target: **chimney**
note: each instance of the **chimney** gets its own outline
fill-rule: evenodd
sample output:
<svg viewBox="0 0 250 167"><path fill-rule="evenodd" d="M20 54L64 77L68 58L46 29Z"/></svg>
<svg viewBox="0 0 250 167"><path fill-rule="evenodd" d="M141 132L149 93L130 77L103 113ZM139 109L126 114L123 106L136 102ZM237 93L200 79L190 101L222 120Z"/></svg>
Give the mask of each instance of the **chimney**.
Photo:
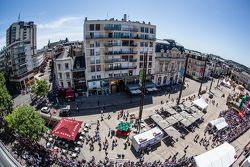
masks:
<svg viewBox="0 0 250 167"><path fill-rule="evenodd" d="M124 17L123 19L126 23L127 19L127 14L124 14Z"/></svg>

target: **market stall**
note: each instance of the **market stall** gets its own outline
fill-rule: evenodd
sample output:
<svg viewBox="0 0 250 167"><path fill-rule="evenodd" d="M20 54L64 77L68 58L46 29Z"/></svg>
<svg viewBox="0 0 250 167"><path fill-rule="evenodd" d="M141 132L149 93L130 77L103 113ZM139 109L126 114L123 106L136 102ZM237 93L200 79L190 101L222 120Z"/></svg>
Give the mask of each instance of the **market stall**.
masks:
<svg viewBox="0 0 250 167"><path fill-rule="evenodd" d="M191 103L201 109L202 111L206 111L208 106L208 105L204 99L202 98L195 100Z"/></svg>
<svg viewBox="0 0 250 167"><path fill-rule="evenodd" d="M120 122L119 123L116 128L117 129L116 132L116 136L123 137L128 137L130 133L130 129L131 125L129 122L122 121Z"/></svg>
<svg viewBox="0 0 250 167"><path fill-rule="evenodd" d="M163 136L163 132L157 127L155 127L151 129L141 133L133 136L131 140L132 140L132 145L134 148L136 152L138 152L145 149L155 145L156 144L160 142Z"/></svg>
<svg viewBox="0 0 250 167"><path fill-rule="evenodd" d="M232 165L235 161L237 157L236 154L235 148L231 145L229 143L225 142L225 143L213 149L195 157L194 156L195 164L198 167L228 167Z"/></svg>

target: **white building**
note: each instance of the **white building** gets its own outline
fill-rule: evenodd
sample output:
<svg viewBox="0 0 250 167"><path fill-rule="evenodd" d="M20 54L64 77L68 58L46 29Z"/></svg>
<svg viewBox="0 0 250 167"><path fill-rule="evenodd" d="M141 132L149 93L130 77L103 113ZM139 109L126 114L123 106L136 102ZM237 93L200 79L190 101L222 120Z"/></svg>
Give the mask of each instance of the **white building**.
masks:
<svg viewBox="0 0 250 167"><path fill-rule="evenodd" d="M67 46L68 47L64 46L62 52L57 54L54 60L55 70L56 79L59 87L64 88L69 88L73 87L72 82L73 84L73 78L72 74L73 66L73 61L72 57L69 56L69 47Z"/></svg>
<svg viewBox="0 0 250 167"><path fill-rule="evenodd" d="M180 72L183 71L184 73L185 61L185 56L184 47L180 45L173 40L157 40L156 43L156 48L155 69L155 76L154 74L155 83L159 86L167 86L176 84L181 82L182 76Z"/></svg>
<svg viewBox="0 0 250 167"><path fill-rule="evenodd" d="M90 94L112 93L126 90L127 84L138 81L138 77L140 69L143 68L144 53L148 54L147 68L148 80L151 80L152 74L154 73L155 51L156 26L149 23L133 21L127 20L126 14L122 20L118 20L113 18L108 20L91 20L85 19L84 26L85 55L86 63L86 77L88 88Z"/></svg>

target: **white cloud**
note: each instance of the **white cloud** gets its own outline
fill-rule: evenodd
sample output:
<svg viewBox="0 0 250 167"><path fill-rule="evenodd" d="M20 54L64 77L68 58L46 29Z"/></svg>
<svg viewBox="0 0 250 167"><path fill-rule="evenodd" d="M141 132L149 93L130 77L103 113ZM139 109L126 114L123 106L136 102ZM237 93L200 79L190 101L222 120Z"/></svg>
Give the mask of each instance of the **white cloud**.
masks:
<svg viewBox="0 0 250 167"><path fill-rule="evenodd" d="M61 18L58 20L53 21L48 23L42 24L38 24L38 28L43 29L48 29L53 28L51 29L62 27L60 26L67 25L64 23L69 23L73 21L80 20L80 17L63 17L65 18Z"/></svg>
<svg viewBox="0 0 250 167"><path fill-rule="evenodd" d="M39 24L38 23L37 34L37 38L38 48L42 48L43 46L47 45L49 39L52 42L57 41L61 39L65 39L67 36L70 41L75 40L83 40L83 23L84 17L64 17L47 23Z"/></svg>

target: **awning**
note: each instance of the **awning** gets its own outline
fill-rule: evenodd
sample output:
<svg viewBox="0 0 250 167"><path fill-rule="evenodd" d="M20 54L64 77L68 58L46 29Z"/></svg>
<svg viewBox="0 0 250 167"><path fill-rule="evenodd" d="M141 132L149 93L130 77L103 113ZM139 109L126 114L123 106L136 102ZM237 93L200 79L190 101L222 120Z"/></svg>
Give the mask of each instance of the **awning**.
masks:
<svg viewBox="0 0 250 167"><path fill-rule="evenodd" d="M220 130L228 126L227 121L226 123L225 118L221 117L220 118L210 121L209 124L214 127L216 127L217 130Z"/></svg>
<svg viewBox="0 0 250 167"><path fill-rule="evenodd" d="M81 127L82 122L80 121L73 120L71 119L66 119L64 118L60 120L60 121L53 130L52 133L53 134L57 136L65 139L72 140L74 141L78 132Z"/></svg>
<svg viewBox="0 0 250 167"><path fill-rule="evenodd" d="M194 100L192 103L197 106L203 110L207 108L208 106L208 105L203 98L199 98L201 99Z"/></svg>
<svg viewBox="0 0 250 167"><path fill-rule="evenodd" d="M141 92L141 90L137 89L135 90L130 90L130 93L133 94L140 94Z"/></svg>
<svg viewBox="0 0 250 167"><path fill-rule="evenodd" d="M225 143L213 149L195 157L194 156L195 163L197 167L228 167L232 165L235 161L237 157L236 158L236 153L235 148L231 145L229 143L225 142Z"/></svg>
<svg viewBox="0 0 250 167"><path fill-rule="evenodd" d="M157 121L158 126L162 129L164 129L170 126L170 125L166 120L162 120L158 122Z"/></svg>
<svg viewBox="0 0 250 167"><path fill-rule="evenodd" d="M165 119L170 125L172 125L178 122L178 120L172 116L168 117Z"/></svg>
<svg viewBox="0 0 250 167"><path fill-rule="evenodd" d="M164 119L158 114L155 114L150 116L152 120L156 123Z"/></svg>
<svg viewBox="0 0 250 167"><path fill-rule="evenodd" d="M182 135L173 127L171 126L165 129L164 130L165 133L169 136L173 138L178 138Z"/></svg>

